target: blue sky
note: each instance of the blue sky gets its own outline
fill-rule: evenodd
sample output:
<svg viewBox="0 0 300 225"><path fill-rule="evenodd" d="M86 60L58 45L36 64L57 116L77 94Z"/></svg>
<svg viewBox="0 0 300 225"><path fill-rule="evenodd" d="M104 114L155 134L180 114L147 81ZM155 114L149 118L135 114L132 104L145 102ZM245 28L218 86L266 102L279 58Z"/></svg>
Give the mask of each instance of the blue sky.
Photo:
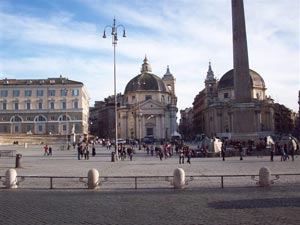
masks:
<svg viewBox="0 0 300 225"><path fill-rule="evenodd" d="M122 39L122 30L119 30L119 41L117 47L117 92L123 93L126 85L133 77L139 74L142 62L146 54L152 67L152 72L162 78L168 65L172 74L176 79L176 90L179 110L191 106L195 96L204 88L204 81L210 60L215 75L218 79L233 67L231 21L231 0L76 0L0 0L0 78L14 78L18 79L58 77L62 75L74 80L83 82L86 86L90 95L90 105L113 94L113 49L110 37L102 39L103 30L106 25L111 25L115 16L118 23L126 26L127 37ZM300 24L300 2L296 0L244 0L247 31L249 59L250 68L256 71L264 78L267 88L267 93L276 101L298 112L298 90L300 90L300 55L299 38Z"/></svg>

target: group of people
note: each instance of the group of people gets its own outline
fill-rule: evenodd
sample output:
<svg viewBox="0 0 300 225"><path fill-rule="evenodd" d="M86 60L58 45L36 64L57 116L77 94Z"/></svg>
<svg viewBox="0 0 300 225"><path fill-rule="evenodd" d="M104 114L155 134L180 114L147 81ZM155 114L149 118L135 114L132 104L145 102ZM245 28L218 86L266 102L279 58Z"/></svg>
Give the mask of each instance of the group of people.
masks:
<svg viewBox="0 0 300 225"><path fill-rule="evenodd" d="M290 155L293 162L295 157L296 151L299 149L295 149L294 145L292 143L286 144L287 143L283 144L276 143L271 145L271 153L270 151L271 159L269 160L273 161L274 159L274 155L277 153L279 153L281 157L281 161L285 161L291 158L288 156Z"/></svg>
<svg viewBox="0 0 300 225"><path fill-rule="evenodd" d="M96 154L96 149L94 144L84 143L86 142L82 142L77 144L78 160L80 160L82 158L86 159L84 160L89 160L90 150L91 147L92 149L92 156L95 156Z"/></svg>
<svg viewBox="0 0 300 225"><path fill-rule="evenodd" d="M126 146L121 144L120 146L119 144L118 153L119 160L120 158L123 162L127 157L128 156L130 160L131 162L133 158L133 148L132 146L128 146L126 149Z"/></svg>
<svg viewBox="0 0 300 225"><path fill-rule="evenodd" d="M44 156L52 156L52 147L46 144L44 147Z"/></svg>

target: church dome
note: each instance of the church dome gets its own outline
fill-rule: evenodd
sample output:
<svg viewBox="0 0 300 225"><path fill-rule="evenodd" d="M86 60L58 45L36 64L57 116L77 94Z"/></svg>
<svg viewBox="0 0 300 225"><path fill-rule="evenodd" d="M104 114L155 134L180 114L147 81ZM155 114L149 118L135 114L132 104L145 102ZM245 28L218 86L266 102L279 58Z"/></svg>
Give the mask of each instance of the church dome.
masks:
<svg viewBox="0 0 300 225"><path fill-rule="evenodd" d="M231 69L222 76L219 82L218 87L220 89L227 89L234 88L234 71L235 70ZM256 72L250 69L249 70L252 86L254 88L261 88L265 89L265 83L262 77Z"/></svg>
<svg viewBox="0 0 300 225"><path fill-rule="evenodd" d="M148 62L147 57L145 57L144 62L142 66L141 73L129 81L129 82L126 86L124 94L126 94L130 92L145 91L152 91L167 92L166 86L161 78L153 74L152 73L151 67L149 63Z"/></svg>
<svg viewBox="0 0 300 225"><path fill-rule="evenodd" d="M126 94L130 92L143 91L152 91L167 92L166 87L161 78L153 74L149 73L143 73L135 77L131 80L129 82L126 86L124 94L125 93Z"/></svg>

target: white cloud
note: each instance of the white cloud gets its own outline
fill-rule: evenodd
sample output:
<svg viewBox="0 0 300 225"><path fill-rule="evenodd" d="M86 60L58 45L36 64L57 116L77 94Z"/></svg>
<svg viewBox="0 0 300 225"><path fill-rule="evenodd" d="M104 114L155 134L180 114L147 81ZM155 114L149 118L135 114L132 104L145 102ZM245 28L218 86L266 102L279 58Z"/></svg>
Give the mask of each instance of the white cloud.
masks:
<svg viewBox="0 0 300 225"><path fill-rule="evenodd" d="M127 38L119 38L117 49L117 92L123 92L127 83L131 79L138 74L145 54L152 65L153 72L161 77L165 73L168 64L177 82L176 88L179 109L190 107L196 94L204 88L204 81L208 67L208 61L212 61L213 70L218 79L232 67L231 5L229 1L223 0L182 1L178 0L164 1L109 1L83 0L78 2L82 4L81 11L91 10L87 13L95 15L95 20L78 20L78 12L69 10L66 8L51 12L49 17L44 17L23 13L12 13L1 9L0 18L0 29L2 34L0 41L8 44L0 54L0 70L1 76L17 77L23 76L39 76L52 77L61 74L85 83L90 94L91 102L102 99L113 93L113 50L109 33L107 39L101 39L103 29L107 24L111 24L113 17L117 14L117 23L121 23L126 26ZM297 111L297 90L299 90L299 11L300 7L298 1L291 0L285 1L273 1L269 0L257 1L245 0L245 6L250 67L262 75L268 88L268 95L277 96L281 103ZM4 10L7 5L0 5ZM284 89L296 91L280 91Z"/></svg>

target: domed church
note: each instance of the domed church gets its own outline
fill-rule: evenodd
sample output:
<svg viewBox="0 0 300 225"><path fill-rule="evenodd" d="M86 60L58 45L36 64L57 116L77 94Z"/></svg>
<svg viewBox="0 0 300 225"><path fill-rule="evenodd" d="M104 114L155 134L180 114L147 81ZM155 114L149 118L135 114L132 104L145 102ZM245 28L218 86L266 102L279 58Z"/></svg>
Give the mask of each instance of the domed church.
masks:
<svg viewBox="0 0 300 225"><path fill-rule="evenodd" d="M236 104L235 100L234 77L234 70L232 69L227 72L221 77L219 81L216 79L210 63L205 81L205 88L195 97L193 105L194 105L194 117L195 125L201 128L197 131L204 133L210 137L223 137L243 139L247 138L263 137L272 134L274 131L274 121L273 123L274 111L273 107L274 101L265 95L266 88L265 83L262 77L256 72L250 69L249 69L251 88L251 103L249 103L254 110L254 122L252 121L242 120L242 124L253 123L248 125L255 128L255 130L251 132L245 132L242 138L241 134L233 132L234 120L234 108ZM245 114L249 111L245 108Z"/></svg>
<svg viewBox="0 0 300 225"><path fill-rule="evenodd" d="M172 135L177 129L176 116L177 110L177 98L175 92L175 79L171 73L168 66L166 72L162 78L152 73L151 65L150 65L146 56L141 67L141 73L130 80L126 86L124 93L124 104L118 109L119 117L119 135L117 136L127 139L142 139L147 136L150 136L158 140L163 139L170 139Z"/></svg>

